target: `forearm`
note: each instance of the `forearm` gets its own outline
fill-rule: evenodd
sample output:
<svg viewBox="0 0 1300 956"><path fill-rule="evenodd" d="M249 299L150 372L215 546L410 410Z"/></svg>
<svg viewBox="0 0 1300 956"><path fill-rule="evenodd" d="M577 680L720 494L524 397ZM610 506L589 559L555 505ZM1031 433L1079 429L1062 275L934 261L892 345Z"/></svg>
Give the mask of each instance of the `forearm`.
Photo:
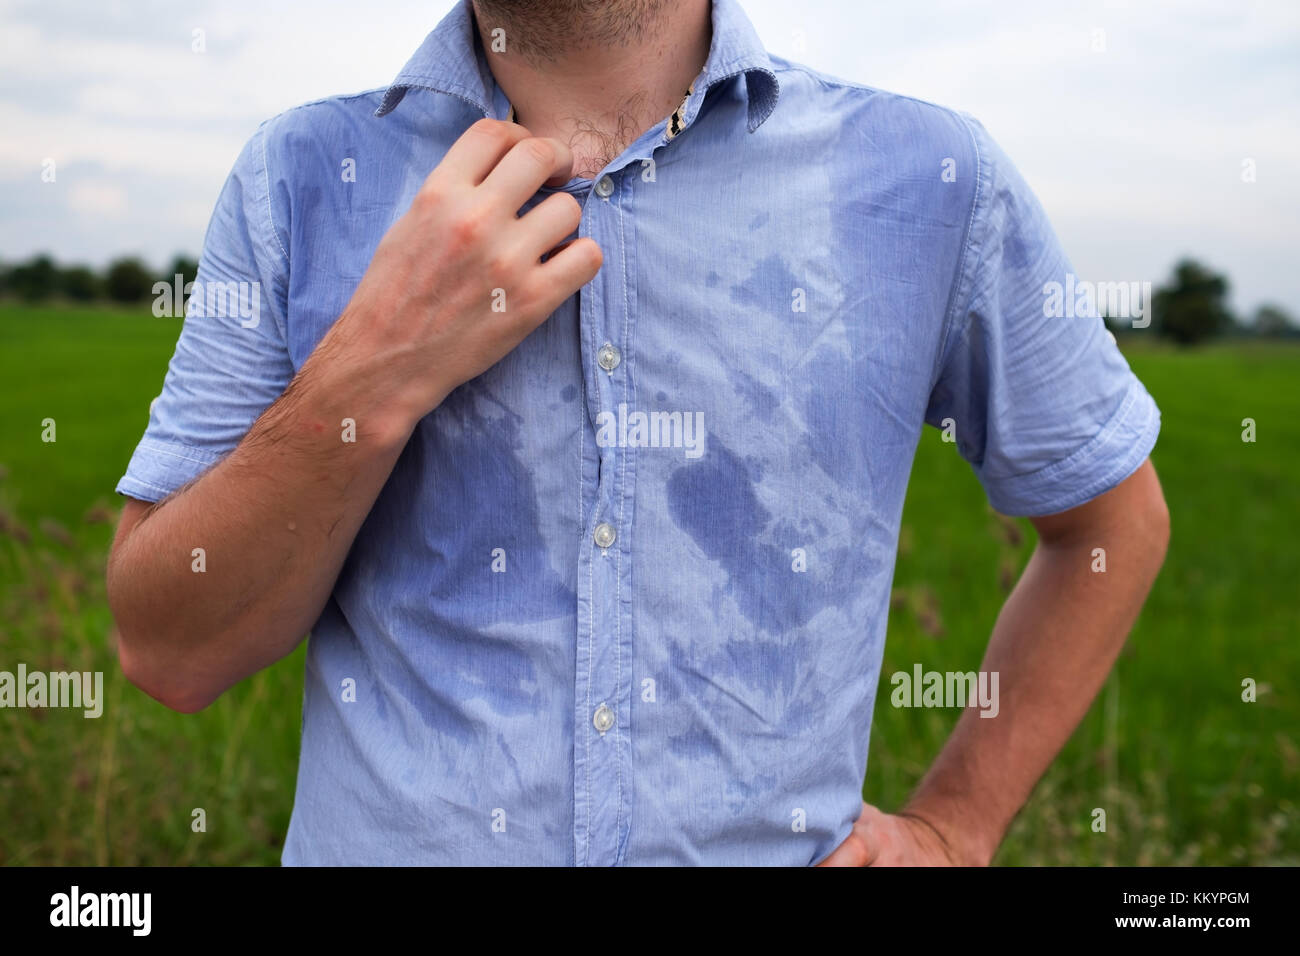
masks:
<svg viewBox="0 0 1300 956"><path fill-rule="evenodd" d="M179 710L200 710L231 685L291 652L314 622L328 598L352 542L403 448L411 427L383 408L382 386L364 370L347 369L323 342L279 399L268 408L233 452L202 476L150 510L115 546L108 572L109 599L119 630L119 653L127 676L154 696ZM355 441L344 441L344 418L355 420Z"/></svg>
<svg viewBox="0 0 1300 956"><path fill-rule="evenodd" d="M1136 618L1163 559L1166 538L1157 518L1153 525L1119 522L1052 544L1040 543L998 618L981 669L999 675L999 709L996 717L981 717L978 709L966 708L940 754L904 811L922 818L940 832L958 860L988 862L1008 825L1086 712L1106 678ZM1093 548L1106 549L1107 571L1093 572Z"/></svg>

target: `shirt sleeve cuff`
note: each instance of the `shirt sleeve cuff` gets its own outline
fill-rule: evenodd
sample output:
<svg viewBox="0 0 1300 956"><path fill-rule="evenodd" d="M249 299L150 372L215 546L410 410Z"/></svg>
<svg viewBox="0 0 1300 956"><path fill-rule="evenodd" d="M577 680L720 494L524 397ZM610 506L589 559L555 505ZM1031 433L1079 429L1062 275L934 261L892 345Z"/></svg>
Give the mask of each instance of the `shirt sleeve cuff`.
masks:
<svg viewBox="0 0 1300 956"><path fill-rule="evenodd" d="M117 493L150 502L161 500L196 478L219 461L220 457L208 451L179 443L165 442L154 439L144 439L138 444L124 474L115 488Z"/></svg>
<svg viewBox="0 0 1300 956"><path fill-rule="evenodd" d="M1082 504L1111 489L1133 474L1148 457L1156 442L1161 422L1159 409L1141 382L1134 377L1118 410L1093 439L1069 457L1031 473L983 483L991 505L1001 513L1013 516L1032 517L1060 513Z"/></svg>

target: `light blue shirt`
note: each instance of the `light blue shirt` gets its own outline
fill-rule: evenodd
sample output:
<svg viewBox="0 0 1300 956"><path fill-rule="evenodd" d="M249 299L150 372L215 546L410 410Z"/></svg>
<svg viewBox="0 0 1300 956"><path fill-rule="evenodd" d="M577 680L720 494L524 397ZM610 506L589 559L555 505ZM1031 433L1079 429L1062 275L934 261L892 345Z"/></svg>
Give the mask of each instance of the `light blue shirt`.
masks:
<svg viewBox="0 0 1300 956"><path fill-rule="evenodd" d="M364 525L309 641L297 797L282 859L287 864L812 864L845 839L859 811L905 487L924 423L947 428L998 510L1015 516L1062 512L1112 488L1143 463L1158 436L1159 412L1094 311L1054 316L1045 288L1074 278L1039 202L981 125L962 113L829 77L766 53L735 0L714 0L712 49L671 138L663 121L644 133L595 178L564 185L584 206L580 230L604 251L601 272L494 368L458 389L419 424ZM116 490L149 502L171 493L229 453L285 386L347 303L381 239L452 144L475 119L510 115L463 2L428 37L390 88L306 104L262 124L238 159L210 222L189 313L145 434ZM240 307L212 305L211 288L252 290Z"/></svg>

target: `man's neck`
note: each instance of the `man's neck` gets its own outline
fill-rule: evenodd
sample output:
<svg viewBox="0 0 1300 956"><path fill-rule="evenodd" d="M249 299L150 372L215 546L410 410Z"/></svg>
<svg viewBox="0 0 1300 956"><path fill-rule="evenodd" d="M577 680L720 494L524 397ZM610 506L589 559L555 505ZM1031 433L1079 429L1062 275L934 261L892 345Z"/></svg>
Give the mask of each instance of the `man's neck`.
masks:
<svg viewBox="0 0 1300 956"><path fill-rule="evenodd" d="M515 109L515 119L535 135L553 137L567 143L574 152L574 176L593 177L646 130L673 114L706 62L711 40L711 0L473 0L476 24L493 75Z"/></svg>

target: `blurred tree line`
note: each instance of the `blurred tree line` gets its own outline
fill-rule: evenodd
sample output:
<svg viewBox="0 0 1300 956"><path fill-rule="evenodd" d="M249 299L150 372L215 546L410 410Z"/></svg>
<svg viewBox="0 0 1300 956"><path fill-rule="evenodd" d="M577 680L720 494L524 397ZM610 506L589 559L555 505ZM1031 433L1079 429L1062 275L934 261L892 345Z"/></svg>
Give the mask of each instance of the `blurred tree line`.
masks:
<svg viewBox="0 0 1300 956"><path fill-rule="evenodd" d="M1230 284L1226 277L1191 259L1183 259L1175 265L1171 279L1153 293L1152 328L1157 334L1183 345L1191 345L1204 340L1226 335L1249 334L1265 337L1300 336L1300 325L1280 306L1269 304L1259 306L1249 320L1236 316L1226 302Z"/></svg>
<svg viewBox="0 0 1300 956"><path fill-rule="evenodd" d="M1107 325L1114 333L1151 333L1184 346L1223 336L1300 337L1300 324L1280 306L1263 304L1248 318L1235 315L1227 303L1230 286L1227 277L1196 261L1187 258L1177 262L1168 281L1153 290L1150 304L1150 329L1134 330L1130 319L1106 318ZM183 276L182 284L192 282L197 272L197 261L178 255L164 272L156 273L137 257L117 258L100 273L84 265L60 266L48 255L42 254L22 263L7 265L0 262L0 298L14 298L30 302L58 299L85 302L107 301L125 304L146 302L154 297L153 285L160 281L173 285L177 275Z"/></svg>
<svg viewBox="0 0 1300 956"><path fill-rule="evenodd" d="M1192 259L1185 258L1176 263L1168 280L1153 290L1150 303L1150 328L1144 330L1132 328L1132 319L1107 317L1106 323L1111 332L1136 334L1151 333L1180 345L1193 345L1206 340L1228 336L1288 337L1300 339L1300 324L1280 306L1269 304L1261 305L1250 318L1236 315L1228 305L1229 281L1227 277Z"/></svg>
<svg viewBox="0 0 1300 956"><path fill-rule="evenodd" d="M0 263L0 298L13 298L32 303L53 300L64 300L76 302L111 302L125 304L140 303L154 299L153 285L160 281L173 285L176 275L182 275L182 284L193 281L197 273L198 262L184 256L177 256L165 271L157 272L137 257L118 258L100 272L84 265L60 266L48 254L40 254L23 263L9 264Z"/></svg>

